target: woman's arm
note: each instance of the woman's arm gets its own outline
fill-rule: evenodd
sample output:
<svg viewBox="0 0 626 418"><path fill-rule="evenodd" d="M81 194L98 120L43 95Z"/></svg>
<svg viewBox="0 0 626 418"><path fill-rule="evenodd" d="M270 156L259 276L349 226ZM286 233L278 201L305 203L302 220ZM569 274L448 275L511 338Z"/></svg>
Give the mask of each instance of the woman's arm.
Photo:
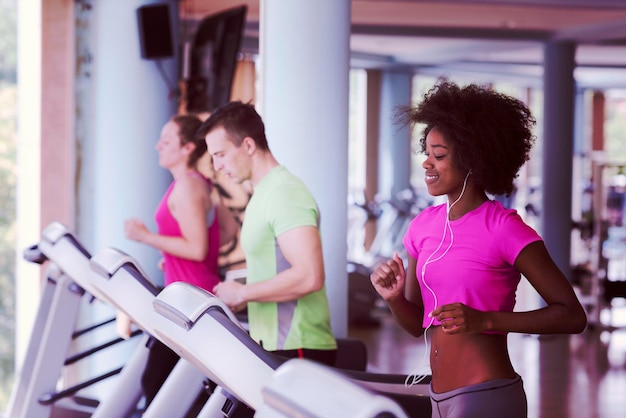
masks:
<svg viewBox="0 0 626 418"><path fill-rule="evenodd" d="M408 269L405 273L404 264L396 252L393 258L385 262L381 263L371 275L370 280L375 289L387 303L394 317L401 327L414 336L419 336L423 334L422 320L424 311L420 288L417 282L415 271L417 262L413 257L408 256Z"/></svg>
<svg viewBox="0 0 626 418"><path fill-rule="evenodd" d="M159 250L181 258L197 261L201 261L205 258L208 251L207 220L207 215L211 208L211 200L204 179L188 176L177 181L168 200L168 205L180 228L182 236L178 237L160 235L150 231L142 224L136 220L127 221L125 225L127 237L149 245Z"/></svg>
<svg viewBox="0 0 626 418"><path fill-rule="evenodd" d="M512 332L519 332L541 334L568 333L579 333L583 331L587 324L586 314L575 293L572 286L550 256L543 241L537 241L526 246L520 253L515 261L514 266L531 284L547 304L544 308L516 315L513 320L506 315L494 318L494 330L508 330Z"/></svg>
<svg viewBox="0 0 626 418"><path fill-rule="evenodd" d="M547 306L532 311L522 312L479 312L460 303L445 305L432 311L442 323L442 328L450 334L465 333L477 333L486 331L503 332L512 332L536 334L561 334L580 333L585 329L587 322L586 314L577 297L571 285L565 276L555 264L542 241L536 241L526 246L517 257L514 266L529 281L546 303Z"/></svg>

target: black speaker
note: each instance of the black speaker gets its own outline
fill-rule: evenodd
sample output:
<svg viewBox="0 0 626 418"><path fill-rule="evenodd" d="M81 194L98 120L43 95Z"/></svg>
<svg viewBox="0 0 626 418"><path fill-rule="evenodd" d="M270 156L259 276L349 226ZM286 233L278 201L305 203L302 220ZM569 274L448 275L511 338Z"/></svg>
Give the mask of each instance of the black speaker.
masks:
<svg viewBox="0 0 626 418"><path fill-rule="evenodd" d="M165 3L160 4L152 4L142 6L137 9L137 15L142 58L147 59L154 59L169 58L173 56L173 50L172 33L170 21L169 5Z"/></svg>

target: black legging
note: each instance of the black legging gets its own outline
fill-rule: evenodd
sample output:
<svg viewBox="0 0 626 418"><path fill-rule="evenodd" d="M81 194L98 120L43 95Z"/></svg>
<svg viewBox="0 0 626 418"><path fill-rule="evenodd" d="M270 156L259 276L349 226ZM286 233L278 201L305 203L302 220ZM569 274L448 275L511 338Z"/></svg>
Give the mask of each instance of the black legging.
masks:
<svg viewBox="0 0 626 418"><path fill-rule="evenodd" d="M179 360L179 356L169 348L158 340L151 338L148 343L149 353L146 366L141 377L141 384L145 399L145 407L147 408L153 400L159 390ZM203 390L205 388L198 388L199 395L186 415L188 417L196 417L207 400L209 395L207 391Z"/></svg>

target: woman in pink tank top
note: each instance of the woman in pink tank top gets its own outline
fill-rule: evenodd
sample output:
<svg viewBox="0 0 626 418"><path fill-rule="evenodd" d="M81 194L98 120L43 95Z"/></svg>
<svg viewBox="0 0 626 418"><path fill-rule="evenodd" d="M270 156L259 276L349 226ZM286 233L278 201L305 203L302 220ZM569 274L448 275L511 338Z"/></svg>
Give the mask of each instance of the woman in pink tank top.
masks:
<svg viewBox="0 0 626 418"><path fill-rule="evenodd" d="M177 281L186 281L211 292L220 279L217 265L220 243L220 218L228 219L226 208L213 202L211 182L198 171L197 165L199 160L206 152L206 144L202 138L196 138L195 134L202 121L197 116L191 115L180 115L173 118L165 124L156 147L159 157L159 164L171 172L173 180L162 199L156 211L155 218L158 228L157 232L149 231L141 220L135 218L125 221L125 230L127 238L147 244L161 251L163 257L164 285Z"/></svg>
<svg viewBox="0 0 626 418"><path fill-rule="evenodd" d="M126 238L147 244L159 250L163 257L160 267L163 269L165 286L177 281L184 281L211 292L220 279L218 265L219 248L222 242L226 242L233 237L235 223L226 207L214 201L212 194L212 182L198 171L198 162L207 150L204 138L196 138L196 133L202 122L196 115L178 115L169 120L164 126L156 146L160 166L170 171L173 180L162 199L156 211L155 217L158 232L151 232L141 220L134 218L125 221ZM178 360L178 356L166 346L154 340L142 379L142 385L148 406L165 379ZM221 236L220 225L226 233Z"/></svg>

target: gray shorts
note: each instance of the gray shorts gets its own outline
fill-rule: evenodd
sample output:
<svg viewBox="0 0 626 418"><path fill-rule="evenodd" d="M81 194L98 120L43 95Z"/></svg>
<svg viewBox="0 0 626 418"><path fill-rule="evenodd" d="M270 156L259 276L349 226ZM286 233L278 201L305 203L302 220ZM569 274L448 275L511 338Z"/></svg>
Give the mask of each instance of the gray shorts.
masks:
<svg viewBox="0 0 626 418"><path fill-rule="evenodd" d="M430 392L433 418L499 418L503 417L512 418L527 418L527 400L521 377L517 375L514 379L497 379L473 385L442 393L433 392L431 383Z"/></svg>

